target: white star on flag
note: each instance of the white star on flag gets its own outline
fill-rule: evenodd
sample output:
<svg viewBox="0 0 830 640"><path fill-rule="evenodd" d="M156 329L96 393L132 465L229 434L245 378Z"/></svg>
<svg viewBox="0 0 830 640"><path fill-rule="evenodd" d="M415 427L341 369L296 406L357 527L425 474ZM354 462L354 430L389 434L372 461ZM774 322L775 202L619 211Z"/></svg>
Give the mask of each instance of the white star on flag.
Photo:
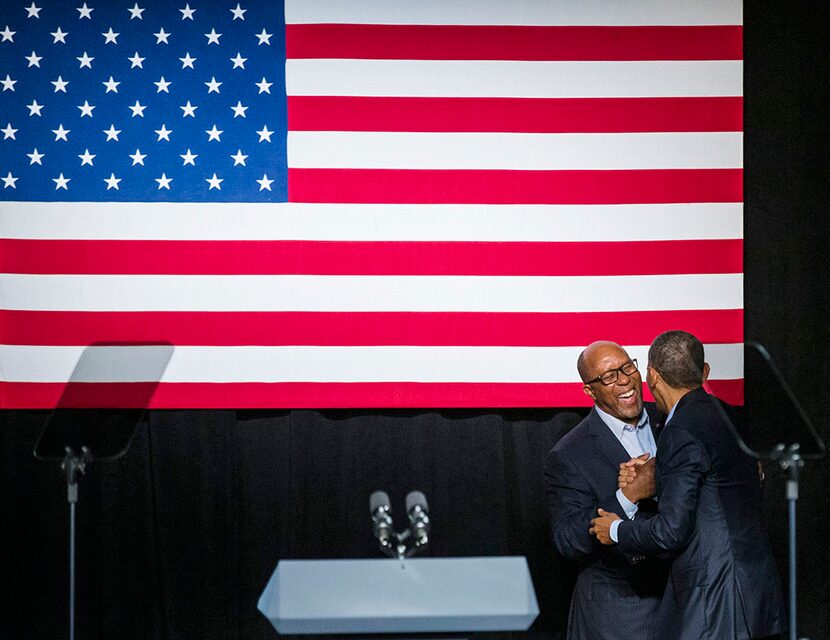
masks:
<svg viewBox="0 0 830 640"><path fill-rule="evenodd" d="M0 81L3 85L3 91L9 90L13 92L15 91L14 86L17 82L16 80L12 80L8 73L5 79Z"/></svg>
<svg viewBox="0 0 830 640"><path fill-rule="evenodd" d="M115 81L111 75L107 81L101 83L105 85L106 89L105 93L109 93L111 92L118 93L118 85L120 85L120 81Z"/></svg>
<svg viewBox="0 0 830 640"><path fill-rule="evenodd" d="M214 44L219 45L219 39L222 35L221 33L217 33L213 27L210 33L204 34L208 41L207 44Z"/></svg>
<svg viewBox="0 0 830 640"><path fill-rule="evenodd" d="M191 117L195 118L195 110L199 107L197 106L191 105L191 101L190 103L189 99L185 105L180 106L183 112L183 117Z"/></svg>
<svg viewBox="0 0 830 640"><path fill-rule="evenodd" d="M60 42L66 45L66 41L65 39L69 32L62 32L60 25L55 32L50 32L54 39L53 44Z"/></svg>
<svg viewBox="0 0 830 640"><path fill-rule="evenodd" d="M25 56L25 59L29 62L28 66L29 68L33 66L40 68L40 62L43 58L43 56L37 56L36 52L33 50L30 56Z"/></svg>
<svg viewBox="0 0 830 640"><path fill-rule="evenodd" d="M157 93L164 92L169 93L168 87L173 83L169 81L165 81L164 76L161 76L159 81L152 83L157 86Z"/></svg>
<svg viewBox="0 0 830 640"><path fill-rule="evenodd" d="M141 105L137 99L134 105L128 107L132 112L132 117L144 117L144 110L148 107L145 105Z"/></svg>
<svg viewBox="0 0 830 640"><path fill-rule="evenodd" d="M37 148L34 148L32 153L26 154L30 160L30 165L37 164L42 166L42 159L47 154L39 153Z"/></svg>
<svg viewBox="0 0 830 640"><path fill-rule="evenodd" d="M171 34L166 32L162 26L159 31L153 34L157 39L156 44L164 43L169 45L168 38Z"/></svg>
<svg viewBox="0 0 830 640"><path fill-rule="evenodd" d="M113 123L108 129L102 131L107 135L106 141L110 141L113 140L118 141L118 136L121 132L121 130L116 130Z"/></svg>
<svg viewBox="0 0 830 640"><path fill-rule="evenodd" d="M133 7L128 9L130 16L130 20L136 19L143 20L142 14L146 9L139 7L138 3L135 3Z"/></svg>
<svg viewBox="0 0 830 640"><path fill-rule="evenodd" d="M10 171L5 177L0 177L4 182L4 189L10 187L16 190L16 182L20 177L14 177Z"/></svg>
<svg viewBox="0 0 830 640"><path fill-rule="evenodd" d="M36 6L33 1L29 7L23 7L27 12L27 19L33 17L39 19L39 12L43 9Z"/></svg>
<svg viewBox="0 0 830 640"><path fill-rule="evenodd" d="M182 63L182 69L187 68L194 69L193 63L198 59L190 56L189 52L187 52L184 58L178 58Z"/></svg>
<svg viewBox="0 0 830 640"><path fill-rule="evenodd" d="M69 83L68 81L64 81L60 75L59 75L56 81L51 81L55 88L53 93L61 92L66 93L66 87Z"/></svg>
<svg viewBox="0 0 830 640"><path fill-rule="evenodd" d="M165 124L163 124L159 130L153 130L158 136L157 142L163 140L170 142L169 136L173 130L168 130Z"/></svg>
<svg viewBox="0 0 830 640"><path fill-rule="evenodd" d="M78 157L81 161L81 166L87 165L94 166L93 161L97 154L91 154L87 147L83 154L79 154Z"/></svg>
<svg viewBox="0 0 830 640"><path fill-rule="evenodd" d="M217 82L213 75L210 81L211 82L207 82L203 83L208 87L208 93L217 92L215 93L220 93L219 87L224 83L220 82Z"/></svg>
<svg viewBox="0 0 830 640"><path fill-rule="evenodd" d="M246 116L245 111L250 107L243 106L239 100L236 106L229 107L234 111L234 118L239 117L245 118Z"/></svg>
<svg viewBox="0 0 830 640"><path fill-rule="evenodd" d="M129 154L129 156L132 160L132 166L140 165L144 166L144 160L147 156L147 154L142 154L137 147L135 154Z"/></svg>
<svg viewBox="0 0 830 640"><path fill-rule="evenodd" d="M270 143L271 141L270 137L275 131L268 131L267 125L263 125L262 129L255 132L259 135L259 142L266 141Z"/></svg>
<svg viewBox="0 0 830 640"><path fill-rule="evenodd" d="M107 190L114 189L119 191L119 184L122 179L116 177L114 173L111 173L110 177L103 179L107 186Z"/></svg>
<svg viewBox="0 0 830 640"><path fill-rule="evenodd" d="M79 13L79 20L85 18L91 20L91 13L94 9L87 6L85 1L82 7L77 7L76 9Z"/></svg>
<svg viewBox="0 0 830 640"><path fill-rule="evenodd" d="M31 104L26 105L30 112L29 115L30 117L35 115L42 116L41 111L45 105L38 104L36 100L33 100Z"/></svg>
<svg viewBox="0 0 830 640"><path fill-rule="evenodd" d="M131 62L131 69L136 67L143 68L143 61L147 58L143 57L140 57L137 51L136 51L133 57L126 58Z"/></svg>
<svg viewBox="0 0 830 640"><path fill-rule="evenodd" d="M246 166L246 160L249 156L241 153L241 149L238 149L236 154L229 156L234 159L234 166L242 165L240 166Z"/></svg>
<svg viewBox="0 0 830 640"><path fill-rule="evenodd" d="M198 156L198 154L192 154L190 149L188 147L186 154L180 154L180 156L183 160L183 165L190 165L195 166L195 160Z"/></svg>
<svg viewBox="0 0 830 640"><path fill-rule="evenodd" d="M243 69L245 68L244 64L247 60L247 58L243 58L239 52L238 52L236 56L230 59L233 63L233 69L239 68Z"/></svg>
<svg viewBox="0 0 830 640"><path fill-rule="evenodd" d="M0 32L0 36L2 36L2 40L0 42L4 42L8 41L10 42L14 42L13 37L16 33L15 31L11 31L8 25L6 25L4 30Z"/></svg>
<svg viewBox="0 0 830 640"><path fill-rule="evenodd" d="M117 44L117 38L120 34L113 31L111 26L107 32L101 34L105 39L105 44Z"/></svg>
<svg viewBox="0 0 830 640"><path fill-rule="evenodd" d="M59 128L51 131L56 135L55 139L56 143L59 140L68 141L67 135L72 130L64 129L62 124L59 124Z"/></svg>
<svg viewBox="0 0 830 640"><path fill-rule="evenodd" d="M245 21L244 15L247 10L241 8L240 4L237 4L235 9L230 9L230 11L233 15L233 20L239 19Z"/></svg>
<svg viewBox="0 0 830 640"><path fill-rule="evenodd" d="M209 183L209 190L216 189L221 191L221 183L225 179L218 178L216 173L213 173L212 177L205 180Z"/></svg>
<svg viewBox="0 0 830 640"><path fill-rule="evenodd" d="M270 45L270 39L273 35L266 32L265 27L260 34L255 34L258 40L258 46L263 44Z"/></svg>
<svg viewBox="0 0 830 640"><path fill-rule="evenodd" d="M93 117L92 111L95 107L94 105L90 105L86 99L83 105L79 105L77 108L81 110L81 117L87 116L89 117Z"/></svg>
<svg viewBox="0 0 830 640"><path fill-rule="evenodd" d="M4 135L3 140L10 139L16 140L15 133L20 129L13 129L11 123L8 123L4 129L0 129Z"/></svg>
<svg viewBox="0 0 830 640"><path fill-rule="evenodd" d="M215 124L214 124L211 130L204 131L209 135L208 141L221 141L220 137L224 130L218 130Z"/></svg>
<svg viewBox="0 0 830 640"><path fill-rule="evenodd" d="M91 61L96 58L88 56L87 52L84 50L83 56L75 58L80 62L80 68L86 67L92 69Z"/></svg>
<svg viewBox="0 0 830 640"><path fill-rule="evenodd" d="M164 172L161 177L154 180L159 183L158 190L165 189L170 190L170 186L168 185L172 182L172 178L167 178Z"/></svg>
<svg viewBox="0 0 830 640"><path fill-rule="evenodd" d="M182 14L182 20L188 19L193 21L193 15L196 10L189 7L189 4L185 4L185 8L179 10Z"/></svg>
<svg viewBox="0 0 830 640"><path fill-rule="evenodd" d="M260 191L264 190L271 191L271 184L275 181L272 179L268 179L267 174L263 174L262 179L257 179L256 181L260 186Z"/></svg>
<svg viewBox="0 0 830 640"><path fill-rule="evenodd" d="M56 183L55 190L63 189L68 191L68 184L71 179L69 178L65 178L61 171L58 178L51 179Z"/></svg>

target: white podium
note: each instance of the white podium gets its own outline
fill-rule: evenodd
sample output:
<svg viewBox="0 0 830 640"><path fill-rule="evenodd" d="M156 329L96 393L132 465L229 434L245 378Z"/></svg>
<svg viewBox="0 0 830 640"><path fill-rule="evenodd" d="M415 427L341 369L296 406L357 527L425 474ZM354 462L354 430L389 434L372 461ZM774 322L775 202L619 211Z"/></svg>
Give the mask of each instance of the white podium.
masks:
<svg viewBox="0 0 830 640"><path fill-rule="evenodd" d="M280 561L258 602L258 607L280 634L421 633L451 633L485 631L524 631L540 613L525 557L476 557L472 558L412 558L408 559Z"/></svg>

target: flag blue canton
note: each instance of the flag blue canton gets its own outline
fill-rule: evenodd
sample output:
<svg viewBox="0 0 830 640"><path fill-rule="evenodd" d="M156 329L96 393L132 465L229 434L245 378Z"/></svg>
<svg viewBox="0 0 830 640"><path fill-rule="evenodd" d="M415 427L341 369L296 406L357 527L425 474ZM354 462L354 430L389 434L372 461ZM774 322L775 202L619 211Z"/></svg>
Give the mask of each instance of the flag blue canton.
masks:
<svg viewBox="0 0 830 640"><path fill-rule="evenodd" d="M254 202L287 200L284 8L277 0L177 2L54 2L30 0L4 4L0 37L0 200L94 201Z"/></svg>

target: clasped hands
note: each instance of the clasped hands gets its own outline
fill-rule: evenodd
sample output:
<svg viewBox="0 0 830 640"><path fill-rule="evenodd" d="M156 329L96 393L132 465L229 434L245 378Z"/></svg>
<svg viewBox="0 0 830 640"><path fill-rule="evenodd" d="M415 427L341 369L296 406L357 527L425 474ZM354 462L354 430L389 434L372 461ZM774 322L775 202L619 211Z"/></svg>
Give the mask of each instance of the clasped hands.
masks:
<svg viewBox="0 0 830 640"><path fill-rule="evenodd" d="M656 492L655 471L655 460L647 452L642 455L620 464L618 479L618 486L627 499L634 503L646 498L654 496ZM616 513L608 512L601 508L597 510L600 516L591 520L590 534L595 536L604 545L615 544L609 535L612 522L622 519Z"/></svg>

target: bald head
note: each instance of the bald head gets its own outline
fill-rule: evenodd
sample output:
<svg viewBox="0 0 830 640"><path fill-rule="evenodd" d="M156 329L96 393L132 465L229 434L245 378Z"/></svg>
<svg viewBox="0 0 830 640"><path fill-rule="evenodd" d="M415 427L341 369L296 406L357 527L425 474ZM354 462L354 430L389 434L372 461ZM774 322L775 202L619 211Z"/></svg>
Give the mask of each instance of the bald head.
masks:
<svg viewBox="0 0 830 640"><path fill-rule="evenodd" d="M630 365L631 359L627 352L617 343L609 341L598 341L591 344L582 351L577 360L577 370L584 384L583 390L594 402L598 408L610 415L631 424L636 424L642 412L642 379L640 373L636 370L628 376L621 370ZM613 383L605 384L596 378L610 372L617 372L617 378Z"/></svg>
<svg viewBox="0 0 830 640"><path fill-rule="evenodd" d="M616 351L623 354L627 360L629 356L620 345L611 341L595 341L586 347L580 354L577 361L577 369L581 379L584 382L595 377L601 373L594 373L596 365L607 353Z"/></svg>

